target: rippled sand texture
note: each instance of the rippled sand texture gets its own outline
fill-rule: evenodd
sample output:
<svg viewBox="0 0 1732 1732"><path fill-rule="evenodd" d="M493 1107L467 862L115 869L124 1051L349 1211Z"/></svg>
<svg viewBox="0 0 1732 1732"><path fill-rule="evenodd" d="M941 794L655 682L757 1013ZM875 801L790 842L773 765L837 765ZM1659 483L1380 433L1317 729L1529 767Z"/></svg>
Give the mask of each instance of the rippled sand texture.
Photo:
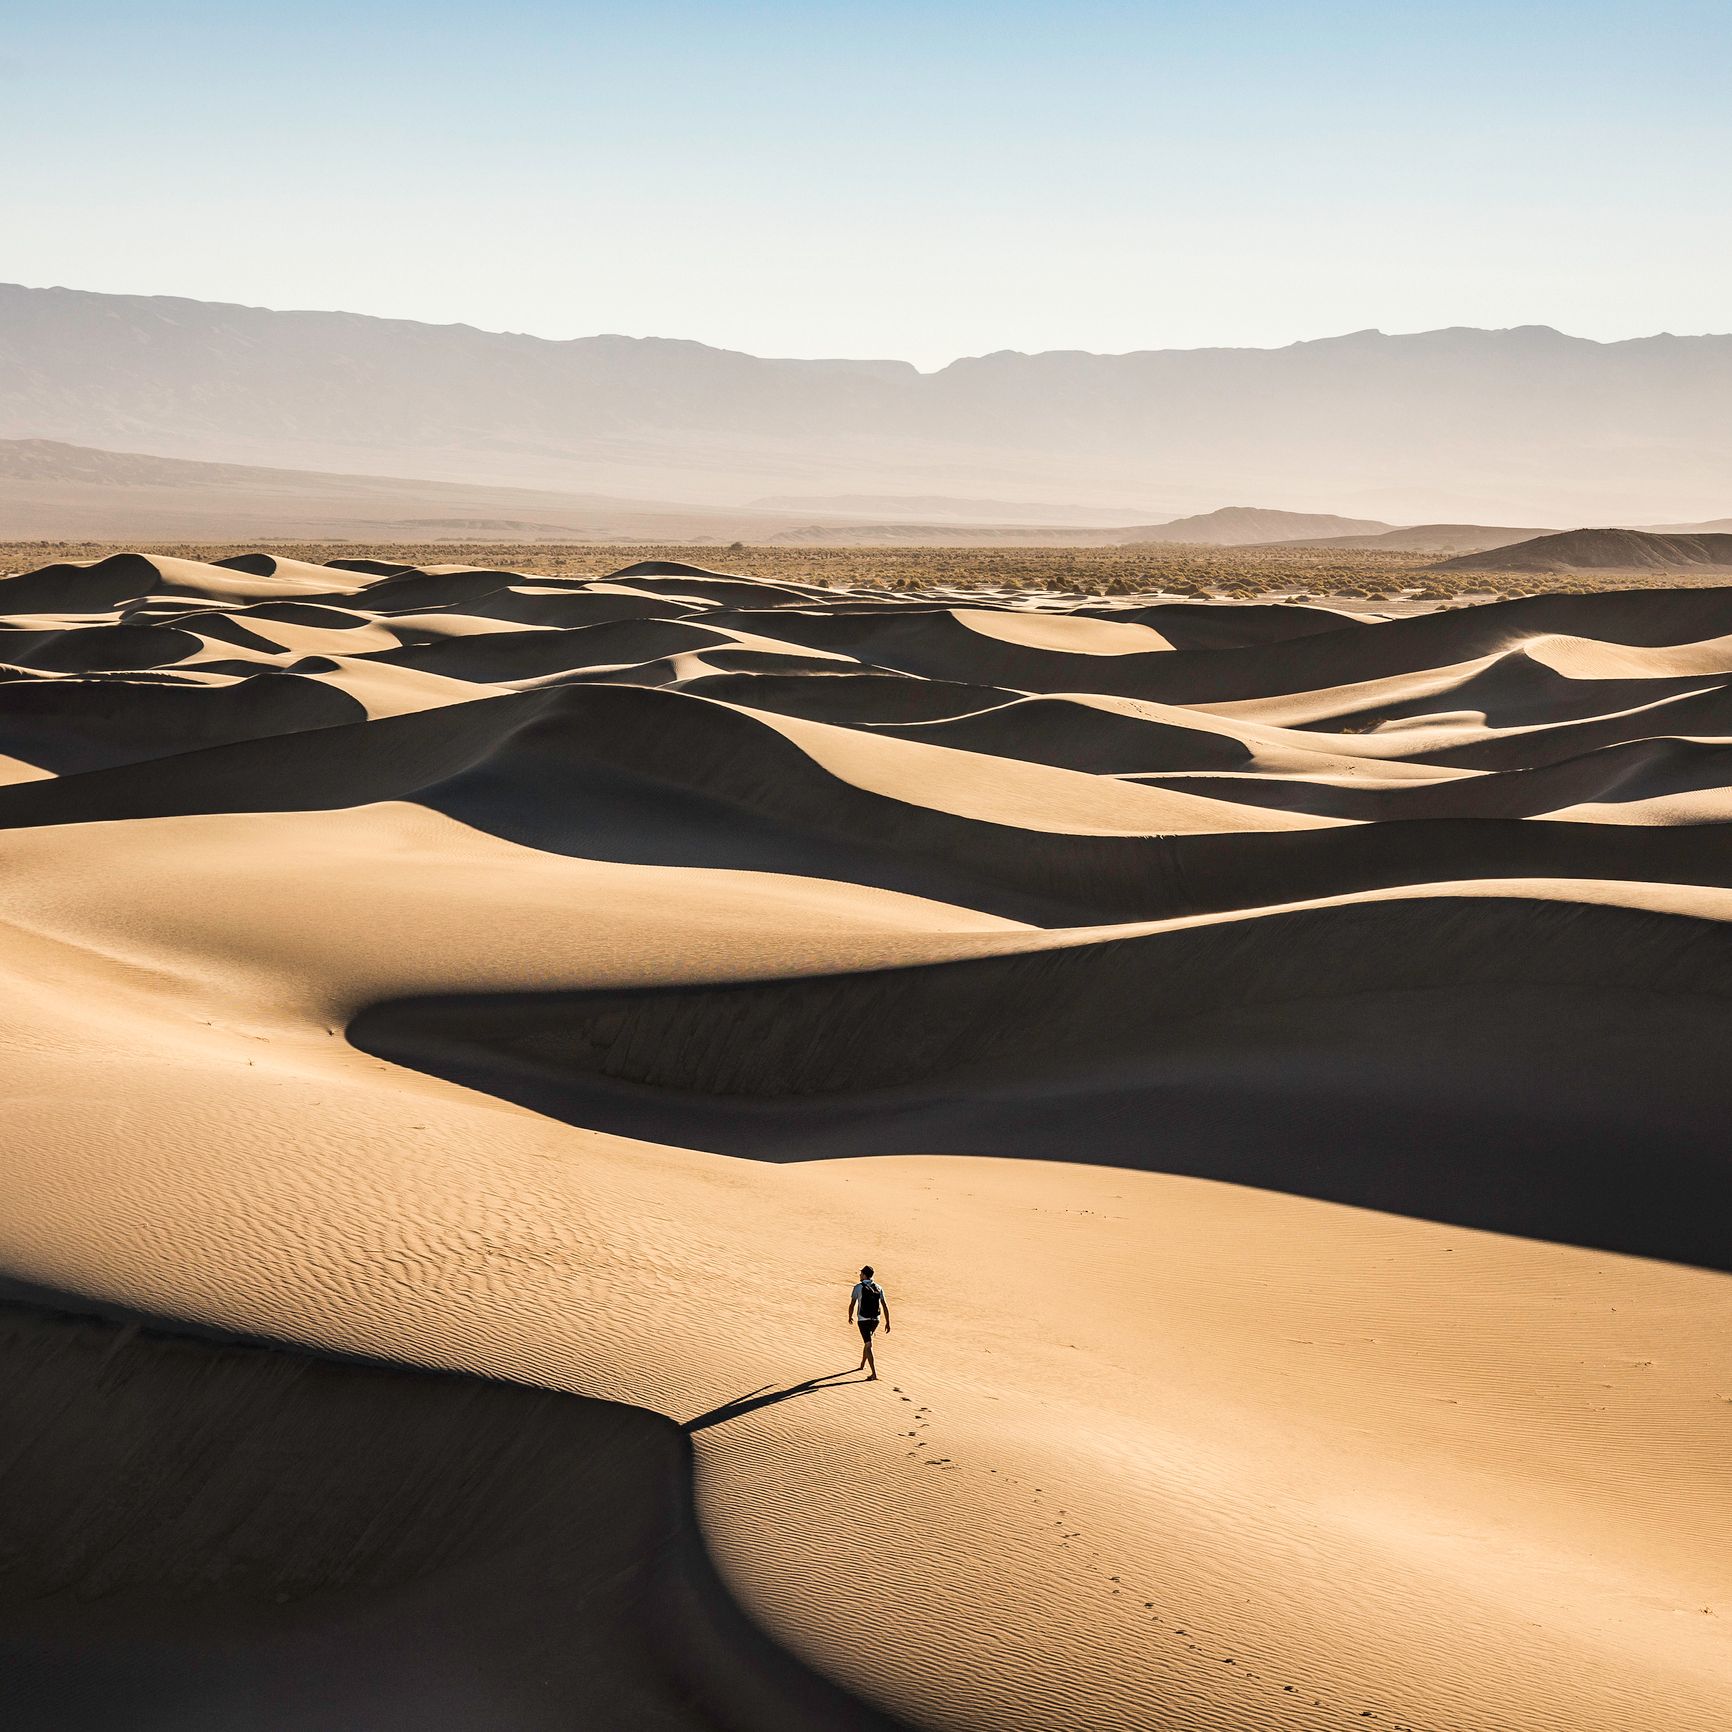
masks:
<svg viewBox="0 0 1732 1732"><path fill-rule="evenodd" d="M0 580L0 967L4 973L0 1274L228 1333L210 1342L14 1302L1 1340L32 1515L0 1513L0 1651L159 1690L222 1720L234 1674L209 1667L210 1642L355 1682L341 1712L396 1702L408 1727L871 1725L878 1714L933 1728L1404 1728L1469 1732L1718 1732L1732 1722L1732 848L1732 590L1556 595L1390 620L1365 609L854 595L652 564L586 582L471 569L120 557ZM883 1382L855 1380L846 1287L869 1259L892 1294ZM135 1486L192 1449L228 1457L211 1511L186 1473ZM650 1411L633 1413L382 1365L475 1373ZM335 1709L303 1691L263 1724L325 1726ZM424 1702L403 1695L406 1655L438 1642ZM365 1357L366 1365L243 1346L236 1335ZM707 1558L681 1524L688 1448ZM516 1687L531 1650L551 1655L543 1694Z"/></svg>

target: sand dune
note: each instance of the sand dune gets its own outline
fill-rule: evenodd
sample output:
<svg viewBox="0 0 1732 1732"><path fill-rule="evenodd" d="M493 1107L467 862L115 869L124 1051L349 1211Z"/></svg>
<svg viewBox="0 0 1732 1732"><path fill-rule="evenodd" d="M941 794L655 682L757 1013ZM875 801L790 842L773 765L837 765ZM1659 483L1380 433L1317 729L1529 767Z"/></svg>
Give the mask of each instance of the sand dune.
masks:
<svg viewBox="0 0 1732 1732"><path fill-rule="evenodd" d="M258 554L217 566L132 555L0 579L0 1069L10 1113L0 1188L0 1384L13 1494L0 1518L0 1658L37 1728L223 1725L844 1727L1716 1732L1732 1721L1732 1506L1724 1476L1732 1384L1732 1082L1718 1058L1732 1022L1732 590L1555 595L1445 612L840 594L656 561L584 580L356 559L325 568ZM896 1308L877 1386L853 1379L846 1284L863 1259L879 1265Z"/></svg>
<svg viewBox="0 0 1732 1732"><path fill-rule="evenodd" d="M0 1304L0 1406L9 1447L0 1636L9 1728L34 1732L149 1724L484 1728L597 1723L714 1727L714 1703L764 1726L887 1728L888 1722L799 1666L742 1620L713 1574L690 1507L689 1444L674 1424L639 1410L504 1384L285 1351L44 1292L12 1289ZM592 1600L599 1614L576 1622L562 1608Z"/></svg>

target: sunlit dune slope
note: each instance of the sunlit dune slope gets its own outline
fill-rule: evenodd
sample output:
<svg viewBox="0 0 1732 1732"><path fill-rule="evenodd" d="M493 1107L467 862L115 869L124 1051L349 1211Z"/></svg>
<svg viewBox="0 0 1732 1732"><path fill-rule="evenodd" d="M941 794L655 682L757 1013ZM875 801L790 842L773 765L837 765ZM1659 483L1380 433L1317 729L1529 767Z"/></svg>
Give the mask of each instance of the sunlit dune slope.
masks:
<svg viewBox="0 0 1732 1732"><path fill-rule="evenodd" d="M9 1115L0 1182L0 1346L14 1494L0 1520L0 1660L23 1669L40 1726L127 1727L125 1702L186 1704L209 1725L530 1728L915 1724L935 1728L1717 1732L1732 1721L1732 1172L1726 1157L1732 1017L1732 591L1557 596L1394 619L1322 608L848 596L658 563L584 581L358 560L321 568L255 555L222 567L132 555L0 580L0 1069ZM878 1266L894 1305L880 1383L859 1381L843 1308L861 1262Z"/></svg>

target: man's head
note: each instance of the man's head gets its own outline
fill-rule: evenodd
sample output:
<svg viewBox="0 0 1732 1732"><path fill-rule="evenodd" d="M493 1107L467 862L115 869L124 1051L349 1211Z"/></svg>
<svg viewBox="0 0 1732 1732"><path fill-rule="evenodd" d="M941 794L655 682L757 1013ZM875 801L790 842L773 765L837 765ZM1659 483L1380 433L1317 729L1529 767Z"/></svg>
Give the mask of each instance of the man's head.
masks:
<svg viewBox="0 0 1732 1732"><path fill-rule="evenodd" d="M864 1266L860 1271L862 1281L872 1280L874 1273L872 1266Z"/></svg>

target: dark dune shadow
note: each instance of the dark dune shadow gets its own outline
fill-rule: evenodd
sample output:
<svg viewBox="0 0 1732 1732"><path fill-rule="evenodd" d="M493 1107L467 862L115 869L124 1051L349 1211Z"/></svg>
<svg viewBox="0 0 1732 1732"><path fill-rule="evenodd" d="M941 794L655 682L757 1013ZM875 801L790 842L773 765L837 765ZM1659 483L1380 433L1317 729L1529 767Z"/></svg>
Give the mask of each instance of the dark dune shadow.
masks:
<svg viewBox="0 0 1732 1732"><path fill-rule="evenodd" d="M1541 767L1610 746L1648 739L1687 736L1725 736L1732 733L1732 688L1722 682L1622 711L1613 709L1602 715L1486 737L1473 741L1414 753L1409 762L1485 770L1504 770Z"/></svg>
<svg viewBox="0 0 1732 1732"><path fill-rule="evenodd" d="M1298 604L1246 604L1218 605L1200 601L1181 604L1163 603L1121 610L1082 607L1076 610L1082 616L1144 624L1157 630L1181 651L1235 648L1318 635L1352 625L1339 612Z"/></svg>
<svg viewBox="0 0 1732 1732"><path fill-rule="evenodd" d="M1380 825L1395 820L1518 819L1551 813L1583 803L1622 803L1732 786L1732 747L1690 740L1646 739L1608 747L1540 767L1425 783L1354 785L1253 774L1223 780L1210 776L1140 778L1147 783L1265 807L1333 816Z"/></svg>
<svg viewBox="0 0 1732 1732"><path fill-rule="evenodd" d="M1331 733L1349 730L1361 732L1390 721L1422 718L1444 712L1469 712L1483 715L1492 728L1559 727L1629 711L1664 700L1687 697L1722 688L1725 680L1713 675L1674 675L1613 679L1579 679L1563 674L1520 651L1511 651L1489 668L1453 686L1416 697L1357 707L1350 704L1326 718L1294 724L1300 731Z"/></svg>
<svg viewBox="0 0 1732 1732"><path fill-rule="evenodd" d="M558 630L537 629L486 633L472 636L437 637L391 649L371 651L357 659L436 673L450 678L483 683L533 679L569 673L574 669L653 660L677 654L729 648L732 641L706 628L701 620L628 619L601 623L566 626Z"/></svg>
<svg viewBox="0 0 1732 1732"><path fill-rule="evenodd" d="M899 1724L815 1674L756 1627L716 1577L695 1522L691 1443L681 1426L644 1410L505 1383L252 1342L16 1284L0 1283L0 1439L5 1443L6 1495L0 1502L0 1720L9 1732L334 1732L546 1732L553 1727L621 1728L621 1732L711 1732L718 1727L889 1732Z"/></svg>
<svg viewBox="0 0 1732 1732"><path fill-rule="evenodd" d="M614 594L575 587L549 590L538 584L501 588L479 599L426 609L392 607L382 610L394 629L402 627L405 614L449 613L519 624L566 629L629 621L657 621L702 620L712 612L696 601L678 601L646 594Z"/></svg>
<svg viewBox="0 0 1732 1732"><path fill-rule="evenodd" d="M1191 728L1125 716L1061 698L1030 698L1011 701L964 717L906 723L867 723L877 730L938 745L1095 774L1127 776L1152 771L1235 770L1247 764L1254 754L1237 738L1200 727Z"/></svg>
<svg viewBox="0 0 1732 1732"><path fill-rule="evenodd" d="M156 669L179 663L199 653L204 646L194 633L167 626L144 627L126 623L34 630L10 628L0 629L0 663L16 667L71 674Z"/></svg>
<svg viewBox="0 0 1732 1732"><path fill-rule="evenodd" d="M1732 1270L1732 1173L1722 1129L1732 1118L1732 1073L1715 1058L1732 1038L1732 935L1723 924L1612 907L1488 898L1430 898L1326 908L1038 953L862 973L635 992L474 995L377 1003L352 1020L348 1037L362 1050L508 1099L569 1122L637 1138L768 1160L943 1152L1088 1161L1222 1180L1480 1228Z"/></svg>
<svg viewBox="0 0 1732 1732"><path fill-rule="evenodd" d="M274 669L260 672L257 664L240 664L241 682L223 687L155 682L147 676L0 680L0 751L67 777L118 768L115 786L141 773L130 766L237 743L272 747L304 732L364 722L367 711L357 699L325 682Z"/></svg>
<svg viewBox="0 0 1732 1732"><path fill-rule="evenodd" d="M1732 588L1542 596L1363 624L1337 615L1332 628L1251 643L1103 657L1029 647L986 637L927 602L907 604L899 612L859 613L836 608L775 615L775 633L783 641L847 653L907 673L1051 694L1082 690L1180 704L1227 702L1305 692L1443 667L1497 653L1533 670L1536 683L1560 696L1602 682L1566 680L1520 654L1526 640L1550 632L1647 647L1693 642L1732 634ZM1664 682L1654 682L1650 695L1659 696Z"/></svg>
<svg viewBox="0 0 1732 1732"><path fill-rule="evenodd" d="M578 669L565 676L569 682L624 683L662 688L671 691L695 691L708 696L708 680L742 678L742 690L750 690L757 680L784 677L833 677L834 663L775 652L735 648L719 640L714 647L697 646L704 667L714 670L712 674L683 679L673 657L664 657L622 668Z"/></svg>
<svg viewBox="0 0 1732 1732"><path fill-rule="evenodd" d="M744 677L737 672L714 673L679 682L674 689L766 711L844 725L904 724L945 719L988 710L1016 700L1018 693L946 680L927 679L859 665L817 663L798 673L786 658L780 665ZM716 665L714 657L705 658L710 667Z"/></svg>
<svg viewBox="0 0 1732 1732"><path fill-rule="evenodd" d="M823 587L763 579L744 578L685 563L667 560L646 560L607 573L607 581L637 585L653 579L671 580L647 585L675 599L694 595L710 602L762 607L778 604L799 607L830 599Z"/></svg>

